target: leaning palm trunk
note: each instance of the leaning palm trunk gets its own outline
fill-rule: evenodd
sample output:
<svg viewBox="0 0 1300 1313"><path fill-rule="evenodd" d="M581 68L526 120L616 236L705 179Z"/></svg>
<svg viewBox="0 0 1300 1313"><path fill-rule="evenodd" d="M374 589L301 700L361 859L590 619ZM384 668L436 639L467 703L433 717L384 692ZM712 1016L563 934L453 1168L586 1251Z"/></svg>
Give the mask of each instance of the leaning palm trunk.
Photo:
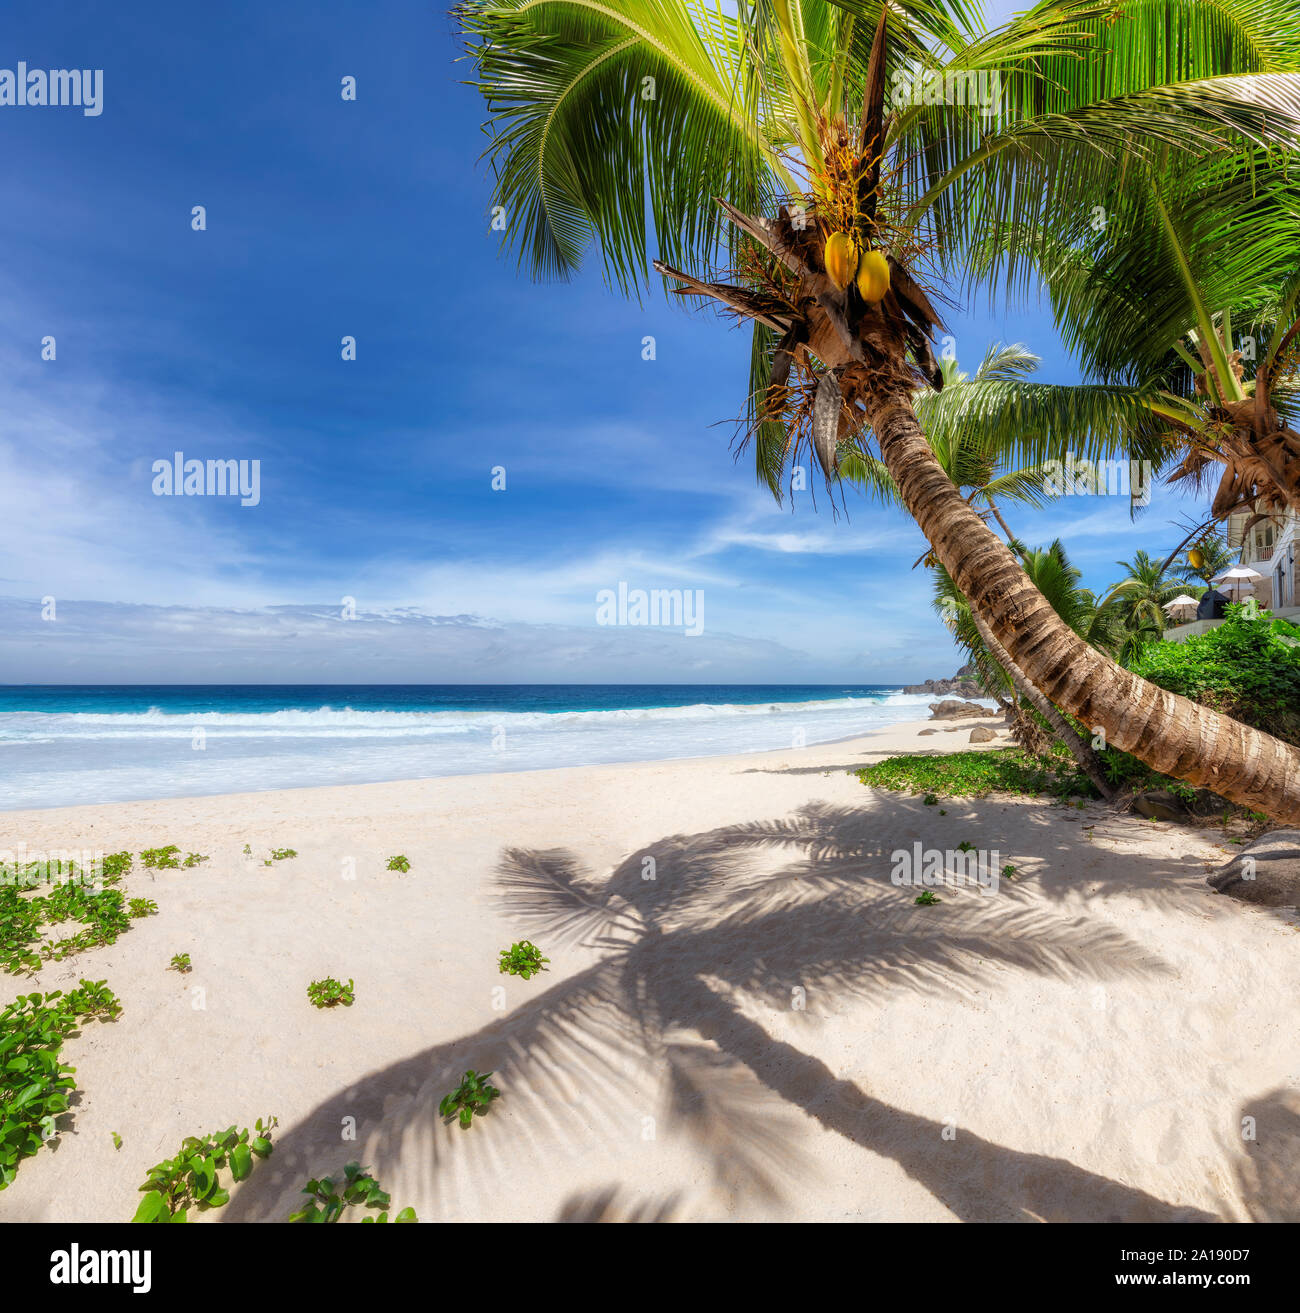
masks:
<svg viewBox="0 0 1300 1313"><path fill-rule="evenodd" d="M903 502L953 580L1032 686L1051 702L1155 770L1212 790L1216 794L1285 822L1300 822L1300 751L1264 733L1148 683L1092 647L1070 629L1032 583L1007 547L991 532L944 472L925 436L911 403L920 373L936 388L943 383L928 341L940 320L926 293L899 260L889 256L890 284L881 299L872 302L835 283L827 269L826 234L818 224L800 226L784 208L775 220L748 216L720 201L728 218L776 261L760 290L701 280L656 260L656 269L683 284L682 293L716 298L736 314L759 321L782 334L780 373L787 377L792 367L816 381L811 426L813 449L829 480L836 475L838 450L869 428ZM767 403L776 410L788 404L791 390L783 377L773 380Z"/></svg>
<svg viewBox="0 0 1300 1313"><path fill-rule="evenodd" d="M972 611L972 619L982 639L995 659L1003 668L1015 688L1046 720L1058 738L1068 749L1103 798L1109 801L1114 798L1114 790L1106 779L1096 755L1082 740L1054 706L1032 685L1006 649L979 614Z"/></svg>
<svg viewBox="0 0 1300 1313"><path fill-rule="evenodd" d="M905 504L946 569L1032 687L1072 715L1105 733L1107 743L1131 753L1156 770L1206 788L1235 802L1287 822L1300 821L1300 751L1264 733L1148 683L1087 644L1066 625L1028 579L1010 552L966 503L937 463L903 388L867 399L867 413L884 461L899 488Z"/></svg>

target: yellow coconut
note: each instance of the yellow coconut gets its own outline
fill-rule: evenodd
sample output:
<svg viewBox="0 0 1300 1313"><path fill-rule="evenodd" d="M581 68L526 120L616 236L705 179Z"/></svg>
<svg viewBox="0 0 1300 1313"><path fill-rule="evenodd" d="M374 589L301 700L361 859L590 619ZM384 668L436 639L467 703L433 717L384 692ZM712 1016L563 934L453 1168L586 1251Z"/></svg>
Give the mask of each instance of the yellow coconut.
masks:
<svg viewBox="0 0 1300 1313"><path fill-rule="evenodd" d="M858 245L854 236L845 232L833 232L826 239L824 254L824 262L827 273L834 285L841 291L845 289L853 278L858 264Z"/></svg>
<svg viewBox="0 0 1300 1313"><path fill-rule="evenodd" d="M861 257L857 273L857 286L859 293L864 301L871 304L878 303L890 288L890 270L886 258L880 251L868 250Z"/></svg>
<svg viewBox="0 0 1300 1313"><path fill-rule="evenodd" d="M1195 548L1188 551L1188 564L1194 569L1199 570L1204 566L1205 560L1204 554L1198 549Z"/></svg>

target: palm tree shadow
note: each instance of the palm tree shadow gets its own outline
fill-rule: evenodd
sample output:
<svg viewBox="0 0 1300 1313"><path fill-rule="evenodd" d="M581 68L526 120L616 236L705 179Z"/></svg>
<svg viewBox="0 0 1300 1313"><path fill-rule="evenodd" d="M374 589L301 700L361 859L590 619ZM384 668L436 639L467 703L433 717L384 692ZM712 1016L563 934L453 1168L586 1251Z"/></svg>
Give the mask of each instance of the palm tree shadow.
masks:
<svg viewBox="0 0 1300 1313"><path fill-rule="evenodd" d="M276 1150L222 1210L224 1221L285 1218L306 1178L330 1171L343 1157L362 1158L397 1200L436 1199L439 1216L454 1215L475 1190L496 1189L532 1157L553 1177L569 1152L598 1139L625 1152L634 1141L649 1156L660 1133L689 1144L711 1169L714 1190L731 1205L760 1200L778 1210L793 1192L818 1188L800 1143L809 1121L895 1162L963 1220L1208 1220L1210 1215L1176 1206L1058 1159L1007 1148L884 1104L791 1043L774 1038L762 1019L791 1014L792 1001L815 994L865 998L959 990L1004 968L1074 979L1151 975L1166 968L1117 929L1066 916L1047 905L961 893L940 920L888 882L879 835L879 817L819 803L786 818L666 838L628 857L602 881L567 850L506 850L498 867L498 891L515 923L544 943L579 942L600 953L596 961L480 1031L417 1053L336 1093L278 1140ZM439 1124L437 1102L470 1066L493 1071L504 1096L468 1133ZM340 1125L356 1125L358 1143L340 1151Z"/></svg>
<svg viewBox="0 0 1300 1313"><path fill-rule="evenodd" d="M1249 1132L1249 1139L1243 1133L1236 1170L1241 1194L1252 1222L1300 1222L1300 1096L1294 1090L1278 1089L1245 1105L1241 1111L1241 1130Z"/></svg>

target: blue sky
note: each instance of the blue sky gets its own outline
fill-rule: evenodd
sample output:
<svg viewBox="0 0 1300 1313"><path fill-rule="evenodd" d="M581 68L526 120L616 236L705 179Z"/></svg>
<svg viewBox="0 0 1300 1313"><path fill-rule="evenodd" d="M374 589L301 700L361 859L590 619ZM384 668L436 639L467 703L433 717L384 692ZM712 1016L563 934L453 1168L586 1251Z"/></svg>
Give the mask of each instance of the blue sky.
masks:
<svg viewBox="0 0 1300 1313"><path fill-rule="evenodd" d="M442 7L403 0L350 4L24 3L7 10L0 67L104 68L104 112L89 118L74 108L0 107L6 183L0 238L0 682L393 681L894 682L950 674L959 657L930 607L927 577L910 567L926 546L907 516L849 497L848 516L830 517L825 496L778 507L728 448L746 380L746 336L706 313L689 313L653 294L639 307L606 290L596 263L570 285L532 285L498 254L480 126L484 116ZM1170 521L1194 505L1163 493L1136 525L1119 499L1071 498L1038 515L1015 511L1015 526L1033 543L1060 534L1094 588L1113 582L1115 559L1171 545ZM959 360L973 368L991 340L1022 341L1043 356L1042 379L1075 378L1045 311L977 305L953 317ZM623 581L632 587L702 589L705 633L596 625L596 594ZM152 463L178 451L191 458L260 460L260 500L154 496ZM357 78L356 102L340 99L342 77ZM207 231L191 230L194 205L206 206ZM340 359L343 336L356 337L357 360ZM656 360L641 359L644 336L656 337ZM56 338L57 359L40 359L45 336ZM495 466L506 469L505 491L490 486Z"/></svg>

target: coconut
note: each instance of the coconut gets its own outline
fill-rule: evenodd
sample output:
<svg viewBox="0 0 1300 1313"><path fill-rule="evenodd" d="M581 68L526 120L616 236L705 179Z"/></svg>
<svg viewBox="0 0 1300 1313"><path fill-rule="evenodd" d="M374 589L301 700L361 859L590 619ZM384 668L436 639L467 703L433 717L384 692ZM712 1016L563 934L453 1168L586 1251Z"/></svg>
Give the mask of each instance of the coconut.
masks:
<svg viewBox="0 0 1300 1313"><path fill-rule="evenodd" d="M863 300L870 304L878 303L890 288L890 272L887 260L881 252L874 250L868 250L862 255L857 272L857 288Z"/></svg>
<svg viewBox="0 0 1300 1313"><path fill-rule="evenodd" d="M833 284L841 291L845 289L853 278L858 264L858 245L855 237L846 232L838 231L830 234L825 242L824 262L827 273Z"/></svg>

